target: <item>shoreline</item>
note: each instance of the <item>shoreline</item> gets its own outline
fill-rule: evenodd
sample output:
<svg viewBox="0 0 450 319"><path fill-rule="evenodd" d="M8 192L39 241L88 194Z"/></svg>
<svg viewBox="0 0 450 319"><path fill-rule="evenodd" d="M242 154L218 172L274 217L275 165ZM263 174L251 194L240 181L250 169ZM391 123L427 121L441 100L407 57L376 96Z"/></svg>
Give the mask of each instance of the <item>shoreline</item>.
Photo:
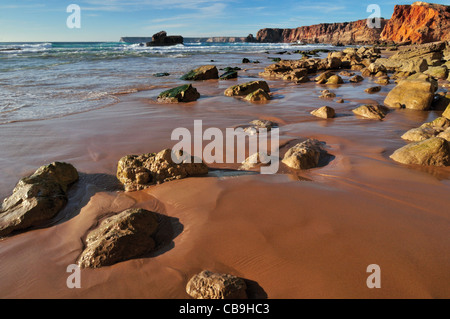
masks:
<svg viewBox="0 0 450 319"><path fill-rule="evenodd" d="M351 109L368 101L381 103L394 84L385 85L379 93L368 95L363 90L374 85L373 79L367 78L361 83L344 85L334 90L346 100L344 104L318 99L319 91L327 87L313 82L299 85L279 80L267 80L275 98L269 104L255 105L222 95L227 86L259 78L258 72L264 69L265 63L241 73L237 81L206 81L194 83L203 96L196 102L179 105L165 105L154 103L160 88L126 95L119 102L111 106L59 118L1 125L0 138L5 142L0 152L3 181L0 185L0 198L8 196L18 179L31 173L39 166L58 160L72 163L82 174L81 181L69 191L69 203L51 226L32 230L0 240L1 298L139 298L172 299L189 298L185 291L186 281L204 268L233 274L256 282L270 299L322 298L448 298L450 256L442 253L450 247L448 232L450 216L443 208L447 206L450 187L450 167L420 167L399 164L389 159L389 154L406 143L399 137L403 132L438 117L439 111L418 112L404 109L389 113L383 122L371 121L351 116ZM157 152L176 143L170 140L170 132L177 127L192 128L194 119L202 119L206 126L222 128L239 126L257 118L274 120L280 123L282 140L313 138L325 141L334 158L328 165L299 173L285 168L276 175L209 176L184 179L153 186L145 190L127 193L118 190L115 175L118 160L124 155ZM81 237L107 213L120 211L130 207L138 207L156 211L170 218L173 232L168 244L150 255L94 270L82 270L82 288L71 290L66 287L66 265L74 263L82 248ZM367 289L366 284L366 266L374 263L380 264L382 273L382 289ZM323 104L334 106L339 116L331 120L317 119L308 113ZM234 165L210 165L219 169L236 169Z"/></svg>

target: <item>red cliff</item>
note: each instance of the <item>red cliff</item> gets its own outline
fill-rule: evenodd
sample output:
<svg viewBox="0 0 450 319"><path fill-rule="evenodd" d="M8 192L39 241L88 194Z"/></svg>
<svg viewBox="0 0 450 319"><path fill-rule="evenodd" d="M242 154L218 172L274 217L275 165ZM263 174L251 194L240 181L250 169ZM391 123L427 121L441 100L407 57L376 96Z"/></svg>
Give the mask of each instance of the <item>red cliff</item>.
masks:
<svg viewBox="0 0 450 319"><path fill-rule="evenodd" d="M415 44L419 44L438 41L450 40L450 6L426 3L424 2L416 2L411 5L396 5L392 17L386 25L381 35L381 41L406 42L410 41Z"/></svg>
<svg viewBox="0 0 450 319"><path fill-rule="evenodd" d="M381 32L387 20L381 19L381 28L369 28L367 24L367 20L361 20L353 22L335 23L325 23L316 25L300 27L293 29L263 29L258 31L256 38L258 42L284 42L288 43L292 42L315 43L344 44L342 45L355 44L368 44L373 43L379 40Z"/></svg>

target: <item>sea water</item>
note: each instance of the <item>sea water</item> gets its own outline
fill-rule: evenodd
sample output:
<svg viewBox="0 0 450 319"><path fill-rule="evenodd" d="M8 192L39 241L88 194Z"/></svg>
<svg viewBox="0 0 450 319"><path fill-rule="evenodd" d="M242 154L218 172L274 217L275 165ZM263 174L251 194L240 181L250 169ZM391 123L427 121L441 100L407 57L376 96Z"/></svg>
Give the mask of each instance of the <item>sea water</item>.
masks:
<svg viewBox="0 0 450 319"><path fill-rule="evenodd" d="M96 43L49 43L0 43L0 125L11 122L37 120L64 116L80 112L84 112L116 103L121 95L149 89L163 82L167 83L193 68L203 64L215 64L219 67L241 65L243 55L253 60L258 59L269 64L268 57L285 57L275 54L280 51L308 50L318 48L331 48L325 45L311 45L301 46L282 43L278 44L243 43L194 43L165 47L146 47L141 44L113 43L102 42ZM162 79L153 75L161 72L171 73L169 77ZM289 59L300 58L300 55L291 55Z"/></svg>

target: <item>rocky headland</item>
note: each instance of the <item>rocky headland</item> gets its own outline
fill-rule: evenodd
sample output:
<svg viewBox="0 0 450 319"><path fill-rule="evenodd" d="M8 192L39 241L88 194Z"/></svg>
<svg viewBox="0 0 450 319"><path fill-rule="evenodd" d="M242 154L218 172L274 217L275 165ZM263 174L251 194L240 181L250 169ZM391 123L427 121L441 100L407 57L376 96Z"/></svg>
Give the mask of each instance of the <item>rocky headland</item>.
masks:
<svg viewBox="0 0 450 319"><path fill-rule="evenodd" d="M411 5L396 5L391 19L387 20L382 18L380 28L370 28L367 24L367 19L352 22L334 23L327 23L290 29L265 28L258 31L255 39L259 42L279 42L290 43L294 42L311 43L320 43L350 45L359 44L370 44L386 42L395 43L404 43L419 44L438 41L450 40L450 6L446 5L433 4L424 2L416 2Z"/></svg>

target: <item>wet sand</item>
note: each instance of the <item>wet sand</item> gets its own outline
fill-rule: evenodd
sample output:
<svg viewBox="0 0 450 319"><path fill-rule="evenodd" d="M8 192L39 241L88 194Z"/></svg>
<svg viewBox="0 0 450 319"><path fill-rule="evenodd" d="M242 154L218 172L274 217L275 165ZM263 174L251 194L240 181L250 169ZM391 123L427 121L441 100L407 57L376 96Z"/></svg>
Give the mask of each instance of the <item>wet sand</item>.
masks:
<svg viewBox="0 0 450 319"><path fill-rule="evenodd" d="M263 298L450 298L450 265L450 213L449 209L450 168L406 166L393 162L388 155L407 143L399 137L407 130L437 117L441 113L398 110L390 112L383 121L364 120L353 115L350 109L369 101L381 103L393 84L372 95L364 93L364 89L375 85L370 78L357 85L347 84L331 89L346 101L342 104L319 99L319 91L327 87L310 83L299 85L281 81L268 81L275 99L267 104L252 104L222 95L228 86L256 78L262 66L253 66L236 81L206 81L193 84L203 96L199 101L182 105L162 105L154 102L162 87L119 97L122 101L110 107L56 119L2 125L0 129L2 144L0 151L1 171L0 198L8 196L19 178L32 173L38 166L58 160L72 163L81 173L81 180L70 189L69 203L51 223L30 231L0 240L0 298L189 298L184 289L190 277L204 269L232 274L255 282L259 287L253 296ZM178 127L193 128L193 120L203 120L204 127L234 127L258 118L280 122L281 142L314 138L325 142L333 158L326 166L299 172L280 165L279 175L261 175L254 172L240 175L227 174L240 164L211 164L211 168L220 168L207 176L169 182L136 192L124 193L114 177L118 160L124 155L154 152L171 147L178 141L170 141L171 130ZM105 216L131 207L142 207L167 216L166 232L160 234L163 244L152 254L99 269L81 271L81 289L68 289L66 267L76 261L82 250L84 235ZM366 267L377 263L381 268L381 289L368 289ZM338 115L335 119L325 120L313 117L308 112L323 105L334 107Z"/></svg>

